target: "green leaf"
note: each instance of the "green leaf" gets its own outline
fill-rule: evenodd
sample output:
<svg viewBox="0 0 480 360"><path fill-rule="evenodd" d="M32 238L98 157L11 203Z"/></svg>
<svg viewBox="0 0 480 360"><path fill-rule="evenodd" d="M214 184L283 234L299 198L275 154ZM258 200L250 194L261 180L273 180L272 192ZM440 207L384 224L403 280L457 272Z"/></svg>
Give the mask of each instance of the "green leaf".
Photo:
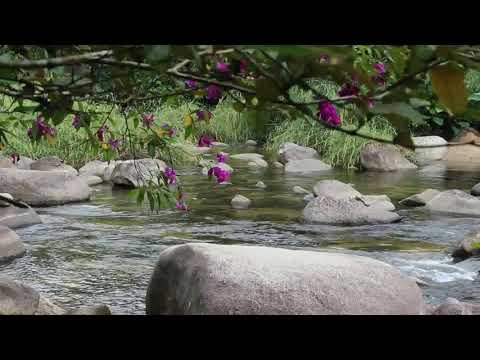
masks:
<svg viewBox="0 0 480 360"><path fill-rule="evenodd" d="M147 193L147 197L149 202L151 212L152 211L153 211L155 207L155 200L153 195L149 190Z"/></svg>
<svg viewBox="0 0 480 360"><path fill-rule="evenodd" d="M434 117L431 119L436 125L441 126L443 126L444 122L444 119L439 117Z"/></svg>
<svg viewBox="0 0 480 360"><path fill-rule="evenodd" d="M144 201L145 193L145 189L146 188L142 187L138 190L137 200L136 198L137 205L139 205L143 203Z"/></svg>
<svg viewBox="0 0 480 360"><path fill-rule="evenodd" d="M460 116L466 111L468 102L468 91L465 85L465 71L459 67L451 63L437 66L430 71L432 86L442 105L446 107L450 114Z"/></svg>
<svg viewBox="0 0 480 360"><path fill-rule="evenodd" d="M435 58L435 53L438 46L432 45L414 45L410 47L411 52L409 60L407 62L407 73L412 74L417 72L421 70L431 61Z"/></svg>

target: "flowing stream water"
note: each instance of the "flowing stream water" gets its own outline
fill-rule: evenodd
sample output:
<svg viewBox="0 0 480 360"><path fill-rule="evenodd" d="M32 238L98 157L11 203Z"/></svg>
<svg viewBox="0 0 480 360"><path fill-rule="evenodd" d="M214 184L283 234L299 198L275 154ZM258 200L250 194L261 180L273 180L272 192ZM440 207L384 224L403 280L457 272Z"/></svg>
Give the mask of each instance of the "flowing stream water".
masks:
<svg viewBox="0 0 480 360"><path fill-rule="evenodd" d="M401 207L398 203L401 199L429 188L470 190L472 186L480 181L480 173L453 171L428 175L413 171L389 173L377 173L336 170L328 174L311 176L290 176L275 168L263 170L249 168L246 161L228 161L235 169L230 185L218 185L201 175L201 169L194 166L177 169L192 209L187 213L171 210L163 210L156 214L151 213L148 207L138 207L126 190L113 189L108 185L95 186L95 197L90 202L36 209L45 223L17 230L27 249L26 255L0 267L0 274L24 281L61 306L71 308L82 305L107 304L115 314L144 314L146 289L160 252L169 246L191 242L207 242L221 244L241 244L321 251L332 251L364 255L390 263L409 275L414 276L428 283L428 287L422 288L427 302L438 303L448 297L480 304L480 280L477 276L480 268L480 261L464 266L452 263L451 251L462 238L480 224L480 218L428 214L424 210ZM400 223L385 225L345 227L306 224L301 221L301 212L305 205L302 195L293 193L292 187L298 185L310 190L316 182L323 179L334 179L353 184L362 194L386 194L392 199L403 219ZM235 210L230 207L230 200L237 193L252 199L251 209ZM267 184L267 189L258 189L255 185L260 180Z"/></svg>

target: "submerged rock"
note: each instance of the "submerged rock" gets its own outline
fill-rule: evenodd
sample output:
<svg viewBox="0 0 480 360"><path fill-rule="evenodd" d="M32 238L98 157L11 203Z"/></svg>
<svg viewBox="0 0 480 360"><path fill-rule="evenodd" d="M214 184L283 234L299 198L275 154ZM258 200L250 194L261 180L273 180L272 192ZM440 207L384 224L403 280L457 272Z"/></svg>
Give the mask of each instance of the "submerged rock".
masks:
<svg viewBox="0 0 480 360"><path fill-rule="evenodd" d="M13 231L7 227L3 226L0 226L0 263L10 260L14 258L22 256L25 252L25 248L22 239Z"/></svg>
<svg viewBox="0 0 480 360"><path fill-rule="evenodd" d="M23 208L11 205L7 207L0 207L0 225L8 227L14 229L42 223L40 216L35 212L35 210L29 207L27 208Z"/></svg>
<svg viewBox="0 0 480 360"><path fill-rule="evenodd" d="M246 209L250 206L251 202L251 200L244 196L237 194L231 201L231 206L235 209Z"/></svg>
<svg viewBox="0 0 480 360"><path fill-rule="evenodd" d="M358 314L378 315L425 314L425 305L421 291L415 282L390 265L367 257L334 253L327 253L254 246L203 244L196 243L169 247L161 253L148 287L146 299L146 312L150 315L162 314L247 315L337 315Z"/></svg>
<svg viewBox="0 0 480 360"><path fill-rule="evenodd" d="M94 305L92 306L83 306L78 308L74 310L67 311L64 315L112 315L110 308L106 305Z"/></svg>
<svg viewBox="0 0 480 360"><path fill-rule="evenodd" d="M285 166L285 173L296 174L312 174L314 173L328 171L332 169L332 167L325 163L320 160L314 159L306 159L302 160L292 160L288 162Z"/></svg>
<svg viewBox="0 0 480 360"><path fill-rule="evenodd" d="M399 202L399 204L406 206L415 207L422 206L426 205L426 203L433 199L436 195L440 194L440 191L433 189L427 189L421 193L413 195L404 199Z"/></svg>
<svg viewBox="0 0 480 360"><path fill-rule="evenodd" d="M367 170L382 171L386 172L393 171L411 169L415 169L418 167L405 158L395 146L391 145L386 145L374 143L368 143L362 150L360 154L361 165Z"/></svg>
<svg viewBox="0 0 480 360"><path fill-rule="evenodd" d="M231 155L230 157L231 159L247 161L254 161L257 159L263 159L264 157L263 155L256 153L242 153L244 154L239 154Z"/></svg>
<svg viewBox="0 0 480 360"><path fill-rule="evenodd" d="M308 204L303 211L303 217L308 222L333 225L349 225L354 226L358 225L379 224L386 224L400 221L401 217L397 214L374 206L367 206L364 202L357 198L341 199L336 199L325 196L317 197Z"/></svg>
<svg viewBox="0 0 480 360"><path fill-rule="evenodd" d="M456 262L464 260L471 257L471 256L475 256L480 255L480 233L479 229L477 229L469 234L469 235L458 244L457 248L453 251L452 256Z"/></svg>
<svg viewBox="0 0 480 360"><path fill-rule="evenodd" d="M60 205L68 203L89 200L91 192L87 182L82 178L65 171L49 171L29 170L7 169L0 169L0 176L2 187L2 191L10 193L15 198L34 206L49 206Z"/></svg>
<svg viewBox="0 0 480 360"><path fill-rule="evenodd" d="M288 163L289 161L296 160L315 159L319 159L319 153L314 149L297 145L293 143L285 143L280 146L278 153L280 162L284 164Z"/></svg>

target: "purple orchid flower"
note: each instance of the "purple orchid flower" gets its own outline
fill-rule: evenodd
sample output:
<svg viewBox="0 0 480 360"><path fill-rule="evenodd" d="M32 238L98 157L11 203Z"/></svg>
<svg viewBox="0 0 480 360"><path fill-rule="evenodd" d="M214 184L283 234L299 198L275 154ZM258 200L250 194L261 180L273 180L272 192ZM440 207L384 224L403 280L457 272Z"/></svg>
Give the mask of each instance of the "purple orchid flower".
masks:
<svg viewBox="0 0 480 360"><path fill-rule="evenodd" d="M338 114L336 109L332 103L328 101L321 101L318 106L318 110L317 115L321 120L328 124L333 126L337 126L341 124L341 120L339 115Z"/></svg>

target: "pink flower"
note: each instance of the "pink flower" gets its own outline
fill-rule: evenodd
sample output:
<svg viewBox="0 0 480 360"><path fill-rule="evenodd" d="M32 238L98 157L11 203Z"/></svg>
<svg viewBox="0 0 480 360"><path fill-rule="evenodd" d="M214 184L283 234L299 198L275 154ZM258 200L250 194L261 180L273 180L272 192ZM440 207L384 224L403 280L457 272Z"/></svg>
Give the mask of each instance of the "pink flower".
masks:
<svg viewBox="0 0 480 360"><path fill-rule="evenodd" d="M200 136L198 143L198 147L210 147L212 143L212 139L206 135L204 134Z"/></svg>
<svg viewBox="0 0 480 360"><path fill-rule="evenodd" d="M54 136L55 134L55 129L45 122L43 117L39 116L38 116L36 120L35 119L34 124L36 127L41 136L46 135Z"/></svg>
<svg viewBox="0 0 480 360"><path fill-rule="evenodd" d="M104 124L97 130L96 135L99 141L103 142L104 140L104 133L107 129L108 131L108 125Z"/></svg>
<svg viewBox="0 0 480 360"><path fill-rule="evenodd" d="M14 165L15 164L20 160L20 155L16 153L12 153L14 154L11 154L11 158Z"/></svg>
<svg viewBox="0 0 480 360"><path fill-rule="evenodd" d="M119 146L119 142L121 142L117 139L115 139L111 138L110 140L109 138L109 143L112 148L117 149Z"/></svg>
<svg viewBox="0 0 480 360"><path fill-rule="evenodd" d="M221 96L222 91L220 87L216 85L212 84L211 84L206 87L206 91L207 93L205 99L211 104L217 104Z"/></svg>
<svg viewBox="0 0 480 360"><path fill-rule="evenodd" d="M217 179L217 182L220 183L226 182L229 178L231 174L230 173L230 172L221 168L217 166L210 168L207 174L210 176L214 175Z"/></svg>
<svg viewBox="0 0 480 360"><path fill-rule="evenodd" d="M337 126L341 124L341 120L334 105L329 101L321 101L318 106L318 108L317 117L326 123L333 126Z"/></svg>
<svg viewBox="0 0 480 360"><path fill-rule="evenodd" d="M319 56L319 60L322 62L326 62L327 64L330 60L330 56L327 54L322 54Z"/></svg>
<svg viewBox="0 0 480 360"><path fill-rule="evenodd" d="M226 73L230 71L229 68L229 64L226 63L222 61L220 61L216 63L216 70L221 73Z"/></svg>
<svg viewBox="0 0 480 360"><path fill-rule="evenodd" d="M344 83L338 93L338 96L343 97L351 96L355 96L358 95L360 90L359 89L357 85L353 83L351 84Z"/></svg>
<svg viewBox="0 0 480 360"><path fill-rule="evenodd" d="M220 153L218 153L216 157L218 162L221 163L225 163L225 162L227 158L227 154L226 154L222 152Z"/></svg>
<svg viewBox="0 0 480 360"><path fill-rule="evenodd" d="M176 174L176 172L171 168L167 167L164 171L164 174L167 179L168 184L169 184L173 185L177 183Z"/></svg>
<svg viewBox="0 0 480 360"><path fill-rule="evenodd" d="M247 69L249 63L248 62L246 59L240 59L239 62L239 72L241 73L245 73Z"/></svg>
<svg viewBox="0 0 480 360"><path fill-rule="evenodd" d="M33 138L33 130L32 128L28 128L27 132L27 136L30 138Z"/></svg>
<svg viewBox="0 0 480 360"><path fill-rule="evenodd" d="M380 75L384 75L386 73L386 69L385 64L381 62L376 62L378 63L373 64L373 67L376 72Z"/></svg>
<svg viewBox="0 0 480 360"><path fill-rule="evenodd" d="M186 80L185 83L186 88L191 89L192 89L196 88L197 84L197 81L190 79L188 80Z"/></svg>
<svg viewBox="0 0 480 360"><path fill-rule="evenodd" d="M80 127L81 121L80 117L78 115L74 115L72 121L72 126L76 129L78 129Z"/></svg>
<svg viewBox="0 0 480 360"><path fill-rule="evenodd" d="M203 120L209 120L211 119L213 115L210 111L206 110L200 110L196 112L196 117L197 115L198 120L202 121Z"/></svg>
<svg viewBox="0 0 480 360"><path fill-rule="evenodd" d="M151 126L154 121L154 115L152 114L143 114L142 117L142 121L144 126L148 128Z"/></svg>

